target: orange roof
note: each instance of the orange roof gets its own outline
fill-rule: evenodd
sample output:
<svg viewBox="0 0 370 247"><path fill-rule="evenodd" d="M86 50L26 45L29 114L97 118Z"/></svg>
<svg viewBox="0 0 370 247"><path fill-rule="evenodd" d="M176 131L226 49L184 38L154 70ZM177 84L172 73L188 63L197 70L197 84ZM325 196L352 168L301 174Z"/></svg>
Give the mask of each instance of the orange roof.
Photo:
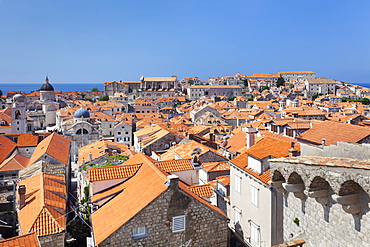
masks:
<svg viewBox="0 0 370 247"><path fill-rule="evenodd" d="M228 162L229 161L224 161L220 162L212 162L202 163L201 165L204 170L208 172L225 171L226 171L230 170L230 166Z"/></svg>
<svg viewBox="0 0 370 247"><path fill-rule="evenodd" d="M32 233L28 233L23 235L17 236L3 240L0 240L0 247L40 247L40 244L36 235L33 231Z"/></svg>
<svg viewBox="0 0 370 247"><path fill-rule="evenodd" d="M71 141L55 132L54 133L50 135L40 142L37 146L29 162L29 165L32 164L42 157L44 154L48 154L51 156L64 164L68 164L69 162L70 142Z"/></svg>
<svg viewBox="0 0 370 247"><path fill-rule="evenodd" d="M43 236L60 233L64 231L66 226L66 218L65 214L66 210L66 186L64 177L60 176L43 173L32 177L31 177L19 182L19 185L26 185L26 203L24 207L19 210L18 215L20 226L23 233L26 233L33 230L39 236ZM19 203L19 198L17 200Z"/></svg>
<svg viewBox="0 0 370 247"><path fill-rule="evenodd" d="M265 136L263 138L248 149L245 151L250 155L251 155L256 158L261 159L263 159L267 157L272 157L276 158L289 156L289 151L287 150L291 149L291 144L292 142L297 143L297 140L276 136L278 137L274 138L271 136ZM295 149L300 150L299 145L295 145Z"/></svg>
<svg viewBox="0 0 370 247"><path fill-rule="evenodd" d="M191 191L200 197L210 197L214 195L213 189L209 184L206 184L202 185L190 186L189 189Z"/></svg>
<svg viewBox="0 0 370 247"><path fill-rule="evenodd" d="M322 139L325 138L325 145L332 145L337 143L338 141L354 143L358 143L362 141L362 140L370 135L370 128L348 124L330 121L312 121L312 128L299 135L297 138L298 140L307 141L318 145L322 145Z"/></svg>
<svg viewBox="0 0 370 247"><path fill-rule="evenodd" d="M106 140L99 140L82 147L78 150L78 155L79 163L81 166L83 160L86 162L88 162L90 158L90 154L92 155L92 159L96 159L107 154L109 150L117 150L119 151L121 155L126 155L130 157L132 156L131 151L130 153L129 148L127 145L110 141Z"/></svg>
<svg viewBox="0 0 370 247"><path fill-rule="evenodd" d="M192 170L194 169L189 159L177 159L176 160L172 160L162 161L155 162L155 165L161 169L166 172L174 172L181 171Z"/></svg>
<svg viewBox="0 0 370 247"><path fill-rule="evenodd" d="M215 178L217 181L226 186L230 186L230 175L225 175L223 176L219 176Z"/></svg>
<svg viewBox="0 0 370 247"><path fill-rule="evenodd" d="M30 158L17 154L13 154L12 156L2 162L0 166L0 172L9 171L15 171L23 169L27 167L28 163Z"/></svg>
<svg viewBox="0 0 370 247"><path fill-rule="evenodd" d="M131 177L138 171L141 166L141 164L137 164L139 165L125 165L106 167L102 167L92 168L88 169L88 177L90 182L105 180L118 179L123 178L127 178Z"/></svg>
<svg viewBox="0 0 370 247"><path fill-rule="evenodd" d="M20 134L18 138L17 145L19 147L28 147L37 146L38 142L38 137L37 135L27 134Z"/></svg>
<svg viewBox="0 0 370 247"><path fill-rule="evenodd" d="M0 135L0 162L2 162L13 152L16 147L16 145L14 142L7 138L2 135Z"/></svg>
<svg viewBox="0 0 370 247"><path fill-rule="evenodd" d="M238 156L230 161L231 163L237 166L251 175L262 182L266 184L268 184L268 182L270 179L270 169L265 172L261 174L259 174L248 167L248 155L249 154L245 153Z"/></svg>

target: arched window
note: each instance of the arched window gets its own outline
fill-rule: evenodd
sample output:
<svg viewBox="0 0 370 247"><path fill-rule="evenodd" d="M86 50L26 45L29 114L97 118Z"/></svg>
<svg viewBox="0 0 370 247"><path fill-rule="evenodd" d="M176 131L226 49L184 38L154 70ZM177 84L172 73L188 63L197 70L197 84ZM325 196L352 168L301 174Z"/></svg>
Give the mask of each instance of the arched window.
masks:
<svg viewBox="0 0 370 247"><path fill-rule="evenodd" d="M82 129L77 130L76 134L88 134L88 131L84 128Z"/></svg>

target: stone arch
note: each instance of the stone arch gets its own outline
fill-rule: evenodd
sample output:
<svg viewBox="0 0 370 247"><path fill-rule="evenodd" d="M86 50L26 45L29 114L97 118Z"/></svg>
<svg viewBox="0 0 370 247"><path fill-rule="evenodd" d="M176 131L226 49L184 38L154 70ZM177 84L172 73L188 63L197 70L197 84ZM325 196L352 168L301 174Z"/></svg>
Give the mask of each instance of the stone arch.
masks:
<svg viewBox="0 0 370 247"><path fill-rule="evenodd" d="M319 176L316 176L311 182L309 186L309 191L313 191L326 190L330 188L330 184L323 178Z"/></svg>
<svg viewBox="0 0 370 247"><path fill-rule="evenodd" d="M275 170L272 175L271 180L274 181L284 181L285 183L285 178L283 176L280 171L276 170Z"/></svg>
<svg viewBox="0 0 370 247"><path fill-rule="evenodd" d="M289 176L288 181L289 184L304 184L304 182L300 175L296 172L292 172Z"/></svg>
<svg viewBox="0 0 370 247"><path fill-rule="evenodd" d="M339 192L339 196L342 196L351 194L355 194L359 193L359 192L362 188L359 184L352 180L349 180L341 184Z"/></svg>

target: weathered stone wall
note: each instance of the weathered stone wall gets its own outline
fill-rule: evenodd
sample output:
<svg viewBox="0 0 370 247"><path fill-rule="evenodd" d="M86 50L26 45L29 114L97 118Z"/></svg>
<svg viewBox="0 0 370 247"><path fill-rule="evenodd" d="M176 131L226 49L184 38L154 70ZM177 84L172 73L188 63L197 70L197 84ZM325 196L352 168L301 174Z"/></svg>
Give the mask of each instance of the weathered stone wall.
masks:
<svg viewBox="0 0 370 247"><path fill-rule="evenodd" d="M65 233L60 233L62 234L57 234L38 238L40 243L41 247L64 247L65 245Z"/></svg>
<svg viewBox="0 0 370 247"><path fill-rule="evenodd" d="M310 156L333 157L341 157L361 159L370 159L370 144L358 144L342 142L338 142L337 145L333 145L322 147L314 146L301 143L300 145L301 149L301 156Z"/></svg>
<svg viewBox="0 0 370 247"><path fill-rule="evenodd" d="M369 196L370 192L370 170L366 169L361 169L349 166L356 160L348 159L340 159L348 165L348 167L343 167L321 164L309 164L310 157L297 157L297 160L286 158L290 162L283 162L284 159L280 159L270 160L272 179L274 181L279 181L284 180L289 183L298 183L298 176L302 179L306 196L299 198L293 193L284 193L283 216L284 241L290 241L296 239L304 239L307 246L370 246L370 212L369 204L370 200ZM333 199L340 195L352 195L357 193L360 199L353 204L359 205L360 210L356 213L346 213L345 208L347 210L346 206ZM321 191L327 190L327 195L319 198L312 198L308 197L309 191ZM299 163L306 158L306 163Z"/></svg>
<svg viewBox="0 0 370 247"><path fill-rule="evenodd" d="M360 214L351 215L345 212L340 205L331 200L327 206L320 204L313 197L306 200L297 199L291 192L285 199L284 208L284 218L283 223L284 227L284 241L288 241L294 239L305 239L307 247L326 246L336 246L340 247L355 246L361 246L366 247L370 246L370 221L368 204L368 197L365 192L361 192L359 197L366 197L360 202L362 210ZM293 222L296 217L299 221L299 226Z"/></svg>
<svg viewBox="0 0 370 247"><path fill-rule="evenodd" d="M135 216L99 245L100 246L156 246L160 247L165 246L182 246L187 243L191 246L227 246L227 219L214 210L203 204L176 188L170 188L163 193ZM186 231L172 233L172 216L186 215ZM147 226L147 236L137 239L132 239L132 231L134 227Z"/></svg>

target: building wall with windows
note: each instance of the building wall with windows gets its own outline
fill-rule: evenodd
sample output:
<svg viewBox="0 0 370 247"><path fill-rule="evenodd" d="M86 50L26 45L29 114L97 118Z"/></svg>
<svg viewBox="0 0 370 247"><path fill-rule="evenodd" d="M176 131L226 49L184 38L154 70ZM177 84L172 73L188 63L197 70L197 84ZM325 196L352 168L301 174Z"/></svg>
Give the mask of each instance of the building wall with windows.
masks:
<svg viewBox="0 0 370 247"><path fill-rule="evenodd" d="M227 218L179 189L178 186L173 186L171 181L171 186L126 223L115 232L102 242L98 246L227 246Z"/></svg>
<svg viewBox="0 0 370 247"><path fill-rule="evenodd" d="M242 243L246 246L266 246L270 246L278 243L282 243L282 229L277 226L282 225L282 221L276 213L278 209L274 207L282 201L282 196L273 191L270 190L268 185L262 182L244 171L233 165L230 168L230 213L229 215L230 219L229 226L233 233L233 237L237 242Z"/></svg>

